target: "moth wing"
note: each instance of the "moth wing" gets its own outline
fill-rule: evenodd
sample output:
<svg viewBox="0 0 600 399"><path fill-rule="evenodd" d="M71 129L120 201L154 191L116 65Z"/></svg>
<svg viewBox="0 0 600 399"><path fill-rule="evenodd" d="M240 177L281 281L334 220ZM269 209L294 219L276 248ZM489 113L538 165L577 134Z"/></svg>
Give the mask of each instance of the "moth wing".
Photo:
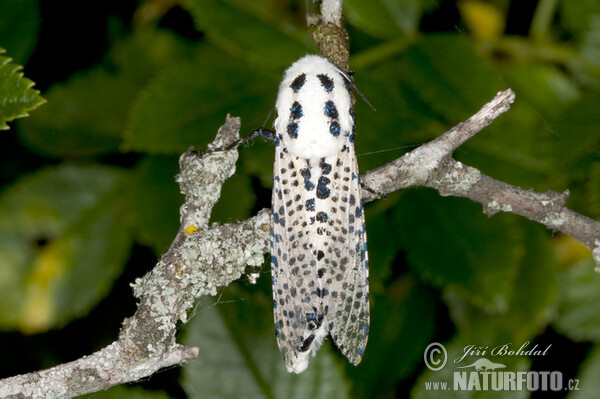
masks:
<svg viewBox="0 0 600 399"><path fill-rule="evenodd" d="M299 228L308 218L304 205L311 194L304 189L300 176L301 160L289 155L278 146L276 152L275 168L272 199L272 216L271 263L274 313L277 342L289 372L301 373L307 366L310 354L314 354L327 334L325 329L309 329L308 316L316 314L314 309L318 307L320 299L312 293L308 286L310 279L316 273L308 266L313 255L304 245L310 237L304 236L302 240L297 236Z"/></svg>
<svg viewBox="0 0 600 399"><path fill-rule="evenodd" d="M343 245L336 246L340 251L336 273L341 273L341 277L336 274L329 288L330 294L325 298L328 302L329 310L327 319L329 323L330 333L334 342L351 363L355 365L360 362L367 344L369 327L369 317L368 258L365 226L357 164L353 145L349 142L347 148L340 153L338 162L334 170L339 177L333 180L334 192L339 193L338 210L342 224L342 232L348 232L343 236ZM348 199L347 203L343 200L346 195Z"/></svg>

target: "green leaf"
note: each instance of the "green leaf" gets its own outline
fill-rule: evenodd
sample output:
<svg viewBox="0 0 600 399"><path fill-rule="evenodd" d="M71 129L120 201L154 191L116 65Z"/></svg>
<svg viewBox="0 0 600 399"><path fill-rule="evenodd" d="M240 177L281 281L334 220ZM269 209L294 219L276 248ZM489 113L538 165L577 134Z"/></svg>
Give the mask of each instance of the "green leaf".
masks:
<svg viewBox="0 0 600 399"><path fill-rule="evenodd" d="M471 42L459 35L440 34L428 36L408 49L402 59L402 63L397 73L411 90L413 96L426 104L446 122L453 125L469 117L483 106L487 102L491 100L502 87L497 76L490 67L476 52Z"/></svg>
<svg viewBox="0 0 600 399"><path fill-rule="evenodd" d="M184 198L180 193L175 177L179 171L178 166L178 156L145 156L136 166L135 173L132 177L131 191L132 219L134 229L141 243L152 247L156 255L164 253L174 239L179 227L179 208L183 203Z"/></svg>
<svg viewBox="0 0 600 399"><path fill-rule="evenodd" d="M258 398L344 398L348 396L340 366L335 360L328 347L327 341L311 361L306 371L298 375L287 372L274 336L272 309L272 298L260 292L250 293L229 286L215 305L210 301L203 301L197 306L194 317L186 327L184 345L199 346L199 358L187 364L183 371L182 385L189 398L228 398L233 397Z"/></svg>
<svg viewBox="0 0 600 399"><path fill-rule="evenodd" d="M251 216L251 212L255 203L255 195L253 191L252 183L250 177L244 173L238 172L226 181L222 188L221 197L213 209L211 216L211 221L223 223L228 223L241 220Z"/></svg>
<svg viewBox="0 0 600 399"><path fill-rule="evenodd" d="M216 44L231 54L251 60L256 64L271 67L286 67L298 58L314 48L304 26L297 27L294 23L294 16L288 14L288 8L282 4L279 8L275 2L264 0L245 1L241 0L185 0L184 5L191 13L199 31L203 31Z"/></svg>
<svg viewBox="0 0 600 399"><path fill-rule="evenodd" d="M557 68L552 66L529 63L520 63L510 65L502 71L503 75L506 80L508 85L514 90L519 101L527 101L546 116L552 115L563 108L570 102L577 100L580 95L580 90L573 81L571 81L565 73Z"/></svg>
<svg viewBox="0 0 600 399"><path fill-rule="evenodd" d="M583 157L587 157L591 155L600 156L600 137L597 130L598 124L598 118L595 111L600 107L600 92L592 92L584 95L576 102L573 102L561 112L554 115L550 121L551 125L556 131L556 157L563 162L558 163L563 169L564 174L573 174L572 166ZM566 146L569 151L564 151ZM551 179L555 179L554 175Z"/></svg>
<svg viewBox="0 0 600 399"><path fill-rule="evenodd" d="M561 273L559 281L560 297L557 320L554 325L562 333L575 341L584 341L591 340L600 343L600 274L594 271L594 262L590 259L579 263Z"/></svg>
<svg viewBox="0 0 600 399"><path fill-rule="evenodd" d="M395 206L393 215L401 241L408 254L408 259L412 267L420 273L423 278L437 286L455 292L463 298L477 306L492 312L501 312L507 310L514 283L514 278L523 254L524 249L521 242L522 232L510 215L500 214L491 219L484 215L480 206L464 199L438 197L437 193L422 190L407 192Z"/></svg>
<svg viewBox="0 0 600 399"><path fill-rule="evenodd" d="M128 231L123 225L125 176L117 169L95 166L64 165L45 169L23 178L4 192L0 198L0 305L4 310L0 314L0 329L18 329L27 333L35 333L62 326L76 317L82 316L104 296L120 273L128 256L131 241Z"/></svg>
<svg viewBox="0 0 600 399"><path fill-rule="evenodd" d="M120 399L124 398L131 399L170 399L169 395L162 391L152 391L137 387L128 387L120 385L111 388L107 390L84 395L78 398L85 399Z"/></svg>
<svg viewBox="0 0 600 399"><path fill-rule="evenodd" d="M46 93L49 102L48 106L21 125L20 133L23 140L29 147L43 154L53 156L88 156L117 151L122 140L132 103L146 83L162 69L175 63L189 51L188 47L173 35L161 31L139 30L132 36L114 46L103 64L90 70L77 74L66 82L55 85Z"/></svg>
<svg viewBox="0 0 600 399"><path fill-rule="evenodd" d="M590 166L590 170L588 175L589 179L586 192L587 192L587 198L590 209L590 214L589 216L599 220L600 216L600 163L596 163Z"/></svg>
<svg viewBox="0 0 600 399"><path fill-rule="evenodd" d="M597 14L590 18L589 29L584 33L583 38L579 47L577 57L571 57L575 61L570 65L573 73L573 79L578 82L583 86L598 88L600 84L600 16Z"/></svg>
<svg viewBox="0 0 600 399"><path fill-rule="evenodd" d="M579 389L569 392L567 399L595 399L600 389L600 380L597 375L600 375L600 346L595 346L588 356L584 363L581 366L577 378L579 382L577 388Z"/></svg>
<svg viewBox="0 0 600 399"><path fill-rule="evenodd" d="M539 112L524 101L516 100L509 111L496 120L483 131L471 139L455 152L456 159L466 164L476 167L484 173L499 180L523 187L533 187L538 191L551 189L559 191L563 188L556 185L556 180L545 184L549 177L554 177L557 172L555 165L560 163L562 158L554 158L557 147L554 139L555 135L550 130L546 121L541 118Z"/></svg>
<svg viewBox="0 0 600 399"><path fill-rule="evenodd" d="M530 66L522 66L522 70L516 67L505 69L506 75L517 95L515 102L507 113L494 121L491 125L464 145L457 153L456 157L463 162L476 167L497 179L524 187L533 187L537 191L551 190L559 191L572 187L572 182L585 173L583 168L577 164L591 152L599 147L600 143L595 126L597 121L594 111L600 104L600 96L593 93L579 96L571 83L567 83L561 73L546 67Z"/></svg>
<svg viewBox="0 0 600 399"><path fill-rule="evenodd" d="M436 313L433 292L420 284L413 275L407 274L395 281L387 287L386 296L372 295L371 322L369 340L362 363L356 367L349 364L347 368L349 376L354 382L353 391L353 397L384 397L397 383L411 374L416 366L421 366L423 357L423 351L431 341L434 332Z"/></svg>
<svg viewBox="0 0 600 399"><path fill-rule="evenodd" d="M52 87L46 94L49 104L33 117L21 124L20 135L27 146L42 154L52 156L87 156L115 151L119 146L126 119L128 103L134 98L139 88L130 81L120 79L105 71L98 69L82 73L72 78L67 82Z"/></svg>
<svg viewBox="0 0 600 399"><path fill-rule="evenodd" d="M432 111L430 107L415 96L399 71L403 68L403 64L396 60L390 60L382 64L366 69L360 69L355 72L356 83L359 88L374 106L377 111L372 110L362 99L357 100L355 112L356 116L356 150L360 171L363 172L378 167L399 157L404 153L413 148L414 143L419 144L438 136L446 130L446 126L440 121L439 115Z"/></svg>
<svg viewBox="0 0 600 399"><path fill-rule="evenodd" d="M274 75L265 75L259 68L254 69L238 60L224 59L214 52L208 51L195 61L181 64L168 70L150 86L136 102L126 138L125 144L128 149L145 152L173 154L182 152L194 145L201 149L214 139L217 131L228 113L242 117L242 135L258 128L273 106L279 77ZM252 127L247 128L249 121L254 121Z"/></svg>
<svg viewBox="0 0 600 399"><path fill-rule="evenodd" d="M0 55L0 130L6 130L10 128L6 123L17 118L22 118L28 116L28 112L36 108L46 101L39 95L39 91L31 88L35 84L30 80L24 77L21 71L22 67L18 65L11 63L12 59L8 57ZM0 54L4 53L4 49L0 48Z"/></svg>
<svg viewBox="0 0 600 399"><path fill-rule="evenodd" d="M396 230L388 212L389 206L395 201L386 199L386 201L378 201L367 204L365 210L369 259L369 265L372 270L369 277L369 286L372 298L375 293L379 294L383 294L386 290L385 286L393 272L394 261L401 246L396 236Z"/></svg>
<svg viewBox="0 0 600 399"><path fill-rule="evenodd" d="M371 35L377 38L387 39L402 35L414 35L417 31L419 24L422 10L421 9L421 0L373 0L369 1L355 0L348 0L343 3L344 9L344 14L348 22Z"/></svg>
<svg viewBox="0 0 600 399"><path fill-rule="evenodd" d="M0 45L7 49L16 62L25 65L36 44L38 35L40 21L38 1L34 0L3 0L0 4Z"/></svg>
<svg viewBox="0 0 600 399"><path fill-rule="evenodd" d="M552 249L545 229L524 220L522 224L524 242L526 251L519 264L517 273L513 279L511 291L509 297L509 307L500 313L492 313L474 306L453 292L447 291L445 297L452 318L463 339L470 340L474 342L485 339L486 343L494 346L508 342L516 343L517 346L531 340L547 325L555 311L558 298L558 293L556 263L552 255Z"/></svg>
<svg viewBox="0 0 600 399"><path fill-rule="evenodd" d="M585 32L590 26L591 21L600 13L600 4L595 0L581 0L577 1L559 1L559 12L561 24L573 32L578 33Z"/></svg>

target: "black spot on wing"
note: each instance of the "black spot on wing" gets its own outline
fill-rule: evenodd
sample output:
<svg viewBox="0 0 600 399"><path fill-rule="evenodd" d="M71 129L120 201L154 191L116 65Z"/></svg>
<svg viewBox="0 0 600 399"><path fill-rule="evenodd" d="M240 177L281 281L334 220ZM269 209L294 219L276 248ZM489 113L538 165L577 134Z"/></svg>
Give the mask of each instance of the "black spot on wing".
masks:
<svg viewBox="0 0 600 399"><path fill-rule="evenodd" d="M291 119L295 120L300 119L303 115L303 110L301 105L299 102L295 101L290 109L291 113L290 115Z"/></svg>
<svg viewBox="0 0 600 399"><path fill-rule="evenodd" d="M315 338L315 334L310 334L303 342L299 349L298 348L299 352L307 352Z"/></svg>
<svg viewBox="0 0 600 399"><path fill-rule="evenodd" d="M325 115L329 118L329 128L330 132L334 137L338 137L340 133L340 127L338 119L339 115L337 108L332 100L327 100L329 101L325 102L324 111Z"/></svg>
<svg viewBox="0 0 600 399"><path fill-rule="evenodd" d="M317 188L317 192L316 194L317 198L321 199L325 199L329 197L330 193L330 189L327 187L330 183L330 179L324 176L321 176L318 181Z"/></svg>
<svg viewBox="0 0 600 399"><path fill-rule="evenodd" d="M296 122L292 122L288 124L287 128L287 132L292 139L296 139L298 136L298 125Z"/></svg>
<svg viewBox="0 0 600 399"><path fill-rule="evenodd" d="M333 119L338 119L338 112L336 107L333 101L332 100L328 100L325 104L325 115L330 118Z"/></svg>

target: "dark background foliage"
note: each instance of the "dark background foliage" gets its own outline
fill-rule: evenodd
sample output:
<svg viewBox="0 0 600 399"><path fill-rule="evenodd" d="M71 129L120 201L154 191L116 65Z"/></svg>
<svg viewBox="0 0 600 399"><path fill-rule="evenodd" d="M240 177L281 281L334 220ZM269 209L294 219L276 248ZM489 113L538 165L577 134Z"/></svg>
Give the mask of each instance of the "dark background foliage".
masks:
<svg viewBox="0 0 600 399"><path fill-rule="evenodd" d="M0 136L0 378L36 370L75 359L105 346L117 337L121 320L136 311L129 283L150 270L176 233L181 196L174 181L178 155L192 145L204 149L228 113L242 117L242 134L268 124L282 71L300 56L315 52L305 28L306 2L290 0L79 1L5 0L0 3L0 47L6 49L0 71L11 70L10 80L26 84L13 69L20 64L47 104L30 89L21 88L13 95L0 86L0 96L25 100L15 113L0 112L1 124L29 112ZM327 342L304 375L286 374L273 335L268 265L262 267L257 285L244 279L199 304L179 340L200 347L199 361L164 371L132 387L119 387L93 397L185 398L208 397L428 397L436 393L425 391L425 381L451 381L452 365L437 374L424 367L423 352L431 342L442 342L455 360L469 344L490 350L498 345L551 347L545 356L510 356L493 358L511 370L561 371L564 379L580 378L580 391L568 397L592 397L600 388L596 372L600 369L600 275L595 274L589 251L573 240L505 212L488 219L480 206L463 199L443 198L427 189L401 191L366 206L371 275L372 321L370 341L363 362L354 368ZM357 153L361 171L372 169L435 137L476 111L498 91L511 86L518 96L511 110L458 150L455 157L495 178L537 191L570 189L569 207L591 217L600 218L600 119L600 6L597 1L539 0L377 0L344 2L356 83L378 111L357 101ZM212 218L216 223L240 220L269 205L273 147L259 139L241 150L238 171L227 183ZM496 393L501 397L541 397L541 393ZM482 356L467 356L463 366Z"/></svg>

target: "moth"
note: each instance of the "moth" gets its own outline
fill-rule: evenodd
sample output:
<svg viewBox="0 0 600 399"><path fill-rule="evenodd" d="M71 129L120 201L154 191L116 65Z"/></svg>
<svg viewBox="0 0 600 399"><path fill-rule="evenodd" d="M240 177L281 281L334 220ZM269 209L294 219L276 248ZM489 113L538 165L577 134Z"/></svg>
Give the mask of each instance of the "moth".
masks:
<svg viewBox="0 0 600 399"><path fill-rule="evenodd" d="M310 356L314 354L328 335L351 363L356 365L361 361L367 343L369 328L369 304L367 243L358 168L354 147L355 122L350 91L353 85L347 75L323 57L308 54L290 66L285 72L279 88L276 104L275 134L276 148L272 197L271 260L274 315L276 338L288 371L299 373L307 368Z"/></svg>
<svg viewBox="0 0 600 399"><path fill-rule="evenodd" d="M310 356L314 355L328 335L353 365L360 363L367 344L369 329L368 253L359 175L354 146L355 122L350 91L354 86L349 77L325 58L315 55L307 55L294 63L286 70L279 88L276 104L275 132L261 128L223 149L212 149L207 152L228 150L259 135L276 141L272 198L271 241L271 266L275 328L277 342L289 372L301 373L307 368Z"/></svg>

